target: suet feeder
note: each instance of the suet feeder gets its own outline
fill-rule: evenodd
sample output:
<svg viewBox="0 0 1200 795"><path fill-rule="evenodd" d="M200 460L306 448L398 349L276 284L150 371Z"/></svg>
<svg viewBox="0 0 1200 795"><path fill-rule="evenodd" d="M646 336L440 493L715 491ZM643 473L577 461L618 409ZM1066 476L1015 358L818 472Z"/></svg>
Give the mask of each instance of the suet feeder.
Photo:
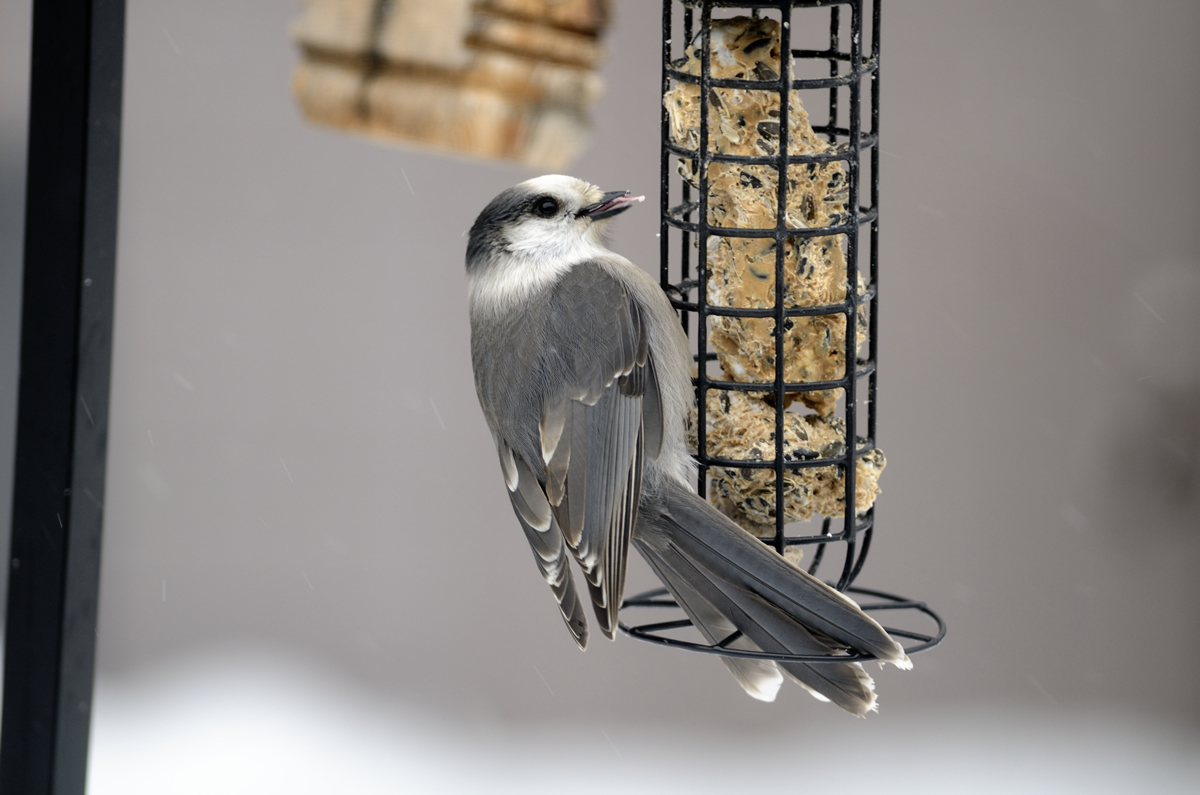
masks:
<svg viewBox="0 0 1200 795"><path fill-rule="evenodd" d="M697 403L691 430L700 472L698 487L721 511L793 562L855 597L866 611L890 611L879 619L911 654L937 645L945 634L944 622L924 603L856 585L877 529L874 505L886 459L876 443L878 357L880 0L776 0L772 2L724 2L720 0L663 0L660 279L695 347ZM696 641L682 612L678 619L621 625L624 632L643 640L721 655L815 662L864 658L773 655L727 648L735 637L713 644ZM676 606L663 589L627 598L622 618L639 608L671 609Z"/></svg>
<svg viewBox="0 0 1200 795"><path fill-rule="evenodd" d="M303 114L312 122L394 143L421 146L472 157L511 161L553 170L562 168L584 147L590 128L589 110L604 88L596 69L604 54L599 42L608 20L608 0L306 0L306 13L293 24L292 35L304 54L294 73L293 90Z"/></svg>

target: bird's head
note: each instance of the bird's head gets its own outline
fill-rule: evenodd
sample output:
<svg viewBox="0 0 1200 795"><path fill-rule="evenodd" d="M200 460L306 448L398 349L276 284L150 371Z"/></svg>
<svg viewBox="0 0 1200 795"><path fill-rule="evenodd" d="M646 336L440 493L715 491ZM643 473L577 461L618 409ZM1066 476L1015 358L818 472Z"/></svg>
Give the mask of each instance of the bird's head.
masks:
<svg viewBox="0 0 1200 795"><path fill-rule="evenodd" d="M604 232L610 219L628 208L630 204L644 200L643 196L630 196L628 191L606 192L580 179L561 175L548 175L526 181L502 192L481 212L471 230L467 254L467 267L469 272L503 253L523 259L564 261L568 263L594 255L595 251L603 249Z"/></svg>

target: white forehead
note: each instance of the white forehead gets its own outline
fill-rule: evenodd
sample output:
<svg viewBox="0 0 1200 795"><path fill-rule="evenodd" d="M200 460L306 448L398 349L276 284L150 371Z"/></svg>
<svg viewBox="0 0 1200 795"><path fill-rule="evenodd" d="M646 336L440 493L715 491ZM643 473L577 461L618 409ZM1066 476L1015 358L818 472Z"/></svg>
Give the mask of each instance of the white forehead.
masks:
<svg viewBox="0 0 1200 795"><path fill-rule="evenodd" d="M522 186L536 192L543 192L558 196L578 195L583 196L594 189L592 185L580 179L564 175L544 175L525 181Z"/></svg>

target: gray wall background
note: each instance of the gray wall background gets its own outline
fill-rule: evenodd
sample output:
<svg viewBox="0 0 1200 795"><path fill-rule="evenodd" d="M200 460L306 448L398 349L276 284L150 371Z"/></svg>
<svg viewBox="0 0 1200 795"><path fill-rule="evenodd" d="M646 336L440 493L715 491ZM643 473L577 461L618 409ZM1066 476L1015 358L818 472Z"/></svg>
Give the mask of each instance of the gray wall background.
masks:
<svg viewBox="0 0 1200 795"><path fill-rule="evenodd" d="M654 721L767 728L843 718L790 687L772 707L745 698L716 661L619 639L580 654L566 636L512 517L470 381L461 235L490 196L533 172L394 149L303 124L288 93L295 53L285 30L300 8L289 0L254 3L131 0L129 10L119 269L99 655L102 674L134 678L153 664L239 644L265 644L318 661L367 686L458 719ZM1200 123L1200 5L1176 0L1062 0L1055 2L891 1L884 17L880 445L888 455L876 545L861 582L928 600L950 621L950 638L907 673L886 669L877 678L885 720L900 724L948 703L1023 710L1108 708L1196 724L1200 536L1200 164L1195 143ZM657 190L659 4L618 1L594 143L572 173L611 188ZM0 7L0 506L7 527L18 326L28 2ZM657 267L656 217L651 202L621 218L614 247L651 270ZM651 583L639 567L631 588Z"/></svg>

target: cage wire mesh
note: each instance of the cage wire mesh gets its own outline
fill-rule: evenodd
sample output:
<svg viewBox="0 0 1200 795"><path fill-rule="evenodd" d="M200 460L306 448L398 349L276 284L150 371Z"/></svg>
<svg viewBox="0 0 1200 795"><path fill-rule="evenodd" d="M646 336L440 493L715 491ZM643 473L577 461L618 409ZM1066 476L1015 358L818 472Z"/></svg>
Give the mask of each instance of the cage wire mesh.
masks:
<svg viewBox="0 0 1200 795"><path fill-rule="evenodd" d="M696 350L697 405L692 427L699 470L698 490L731 518L808 572L855 596L865 611L889 611L885 626L912 654L940 643L946 626L927 604L856 585L876 530L874 502L885 460L876 443L880 0L778 0L762 2L663 0L660 278ZM738 633L712 645L696 640L680 610L678 619L620 624L623 632L643 640L719 655L808 662L862 660L869 656L781 655L727 648ZM663 588L627 598L622 618L641 608L679 609Z"/></svg>

